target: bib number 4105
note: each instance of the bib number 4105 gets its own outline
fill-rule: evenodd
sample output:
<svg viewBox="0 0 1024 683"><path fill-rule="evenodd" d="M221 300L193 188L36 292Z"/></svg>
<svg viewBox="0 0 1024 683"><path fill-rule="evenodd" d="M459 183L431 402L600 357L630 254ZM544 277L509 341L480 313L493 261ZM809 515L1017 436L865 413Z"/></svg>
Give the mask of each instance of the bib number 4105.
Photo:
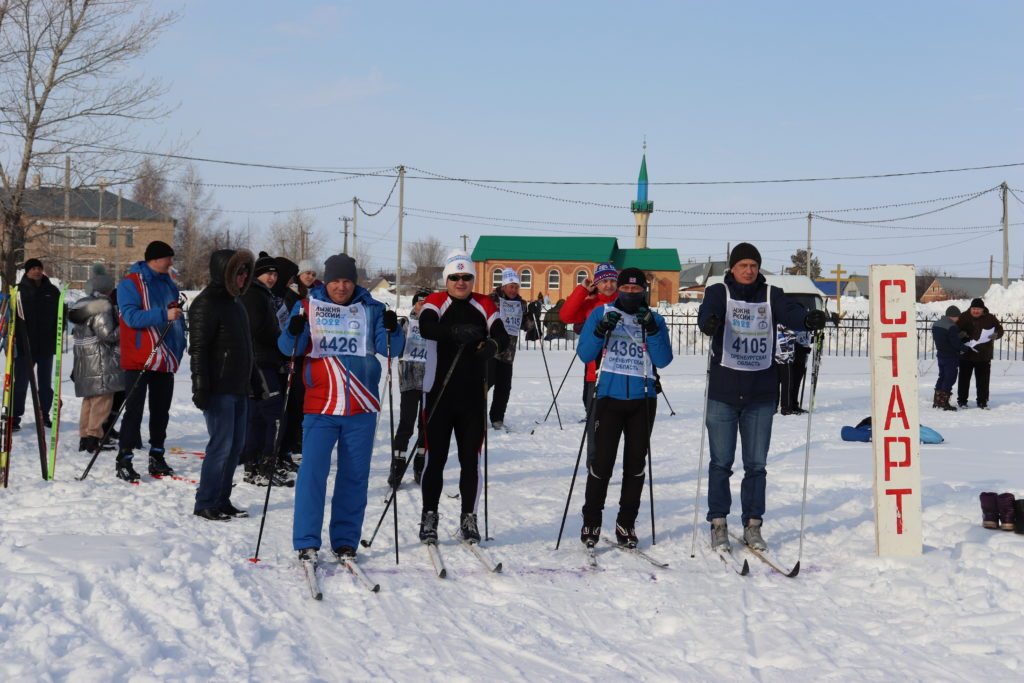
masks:
<svg viewBox="0 0 1024 683"><path fill-rule="evenodd" d="M736 337L732 344L732 350L737 353L748 354L762 354L767 352L768 348L768 339L765 337L756 337L752 338L742 337Z"/></svg>

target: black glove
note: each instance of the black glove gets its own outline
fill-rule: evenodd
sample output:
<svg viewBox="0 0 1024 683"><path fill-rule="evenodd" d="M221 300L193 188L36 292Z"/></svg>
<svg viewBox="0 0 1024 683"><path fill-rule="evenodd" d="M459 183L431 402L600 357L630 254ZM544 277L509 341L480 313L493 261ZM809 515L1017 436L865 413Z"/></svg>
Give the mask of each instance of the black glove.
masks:
<svg viewBox="0 0 1024 683"><path fill-rule="evenodd" d="M398 321L397 314L391 310L385 310L382 315L382 321L384 329L388 332L393 332L398 329Z"/></svg>
<svg viewBox="0 0 1024 683"><path fill-rule="evenodd" d="M401 456L399 451L395 451L392 457L389 475L387 482L389 487L396 490L400 485L409 463L409 460Z"/></svg>
<svg viewBox="0 0 1024 683"><path fill-rule="evenodd" d="M621 313L615 310L607 311L599 323L595 327L594 333L597 337L604 338L607 334L613 330L621 319Z"/></svg>
<svg viewBox="0 0 1024 683"><path fill-rule="evenodd" d="M498 348L497 342L492 338L485 340L482 346L475 351L475 356L479 359L485 361L489 360L497 354Z"/></svg>
<svg viewBox="0 0 1024 683"><path fill-rule="evenodd" d="M817 310L811 310L806 316L804 320L804 325L807 330L814 331L823 329L829 321L829 316L825 311Z"/></svg>
<svg viewBox="0 0 1024 683"><path fill-rule="evenodd" d="M652 311L646 307L641 307L636 314L635 318L637 323L642 326L648 335L652 335L657 334L659 328Z"/></svg>
<svg viewBox="0 0 1024 683"><path fill-rule="evenodd" d="M841 319L838 313L832 312L830 315L830 320L834 326L838 327Z"/></svg>
<svg viewBox="0 0 1024 683"><path fill-rule="evenodd" d="M293 336L298 336L303 331L306 322L304 316L300 315L295 315L289 320L288 329L289 333Z"/></svg>
<svg viewBox="0 0 1024 683"><path fill-rule="evenodd" d="M722 319L716 314L712 314L701 324L700 329L707 336L714 336L721 327L722 323Z"/></svg>
<svg viewBox="0 0 1024 683"><path fill-rule="evenodd" d="M450 332L451 337L453 341L461 345L475 345L486 338L486 332L485 328L479 325L469 323L452 325Z"/></svg>
<svg viewBox="0 0 1024 683"><path fill-rule="evenodd" d="M193 403L200 411L205 411L208 405L209 397L208 393L204 390L200 389L194 389L192 397Z"/></svg>

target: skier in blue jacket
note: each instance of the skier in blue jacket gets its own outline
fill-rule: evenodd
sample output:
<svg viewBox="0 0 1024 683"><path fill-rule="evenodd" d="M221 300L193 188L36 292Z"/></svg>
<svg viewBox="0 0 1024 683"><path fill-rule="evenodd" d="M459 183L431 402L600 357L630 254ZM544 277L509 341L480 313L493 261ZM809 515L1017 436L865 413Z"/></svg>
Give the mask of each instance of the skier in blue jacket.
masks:
<svg viewBox="0 0 1024 683"><path fill-rule="evenodd" d="M765 507L766 466L773 417L778 399L777 375L772 362L775 351L776 323L797 331L822 329L829 318L824 311L806 309L788 298L779 287L769 286L760 271L761 257L757 249L749 243L740 243L731 252L724 282L708 286L698 313L698 324L703 333L712 337L706 422L710 451L707 519L711 525L712 548L721 551L731 551L726 521L731 505L730 479L732 472L738 431L741 438L744 475L741 486L742 517L745 543L756 550L768 549L760 532Z"/></svg>
<svg viewBox="0 0 1024 683"><path fill-rule="evenodd" d="M579 338L577 354L584 363L598 360L601 366L596 389L596 401L590 419L596 423L596 453L588 469L581 541L590 548L599 541L607 489L614 469L620 436L625 435L623 455L623 479L615 530L618 544L636 548L635 521L638 513L645 475L647 451L657 405L657 400L653 367L664 368L673 358L668 331L663 318L648 308L646 301L647 280L642 270L627 267L618 274L618 295L614 302L596 307L588 317Z"/></svg>

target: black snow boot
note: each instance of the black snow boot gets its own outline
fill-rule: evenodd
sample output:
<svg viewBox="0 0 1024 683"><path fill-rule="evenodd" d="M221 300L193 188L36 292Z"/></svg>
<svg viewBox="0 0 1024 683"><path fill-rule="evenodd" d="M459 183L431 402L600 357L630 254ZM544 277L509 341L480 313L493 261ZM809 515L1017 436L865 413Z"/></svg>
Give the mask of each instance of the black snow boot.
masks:
<svg viewBox="0 0 1024 683"><path fill-rule="evenodd" d="M983 527L987 529L999 529L999 509L997 501L997 494L994 492L982 492L979 497L983 516Z"/></svg>
<svg viewBox="0 0 1024 683"><path fill-rule="evenodd" d="M1014 531L1015 513L1014 504L1015 498L1012 493L1002 493L996 497L1000 523L1000 529L1007 531Z"/></svg>

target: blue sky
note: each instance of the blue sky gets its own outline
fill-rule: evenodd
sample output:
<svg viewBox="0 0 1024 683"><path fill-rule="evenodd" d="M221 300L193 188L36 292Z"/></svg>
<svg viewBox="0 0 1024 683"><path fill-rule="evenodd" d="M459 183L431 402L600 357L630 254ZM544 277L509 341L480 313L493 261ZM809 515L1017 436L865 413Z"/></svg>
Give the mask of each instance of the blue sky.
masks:
<svg viewBox="0 0 1024 683"><path fill-rule="evenodd" d="M169 100L179 105L171 118L140 131L141 140L184 139L195 156L317 168L380 169L400 164L446 176L483 179L622 182L635 180L646 135L651 183L844 176L1024 163L1020 123L1024 114L1023 4L1016 2L859 3L785 2L696 3L532 2L192 2L182 5L183 16L139 67L171 84ZM806 239L806 218L731 226L720 223L765 220L755 215L700 215L704 212L802 212L906 203L978 192L1005 182L1024 189L1024 166L991 170L878 179L798 183L652 186L651 247L677 247L683 260L724 256L727 245L748 239L761 247L767 269L777 270ZM482 234L609 234L632 247L631 187L536 184L499 187L569 200L557 201L454 182L430 181L411 169L405 189L405 240L436 236L449 247ZM1000 274L1002 237L995 229L1003 209L994 191L955 209L885 224L929 229L909 230L814 221L814 249L827 271L837 264L863 272L870 263L911 262L965 275L986 275L991 254ZM384 201L394 180L373 176L307 186L245 190L215 188L218 205L233 212L288 210L351 200ZM359 216L360 240L369 246L370 267L394 267L397 207L391 205L373 218ZM209 183L282 183L324 179L322 174L199 164L200 174ZM352 213L350 203L309 212L334 249L340 251L340 216ZM944 206L952 201L832 215L866 221L899 218ZM272 213L227 213L233 226L250 229L257 249ZM1024 270L1024 225L1011 227L1011 276ZM1010 221L1024 223L1024 204L1010 197ZM487 217L473 218L428 214L421 210Z"/></svg>

